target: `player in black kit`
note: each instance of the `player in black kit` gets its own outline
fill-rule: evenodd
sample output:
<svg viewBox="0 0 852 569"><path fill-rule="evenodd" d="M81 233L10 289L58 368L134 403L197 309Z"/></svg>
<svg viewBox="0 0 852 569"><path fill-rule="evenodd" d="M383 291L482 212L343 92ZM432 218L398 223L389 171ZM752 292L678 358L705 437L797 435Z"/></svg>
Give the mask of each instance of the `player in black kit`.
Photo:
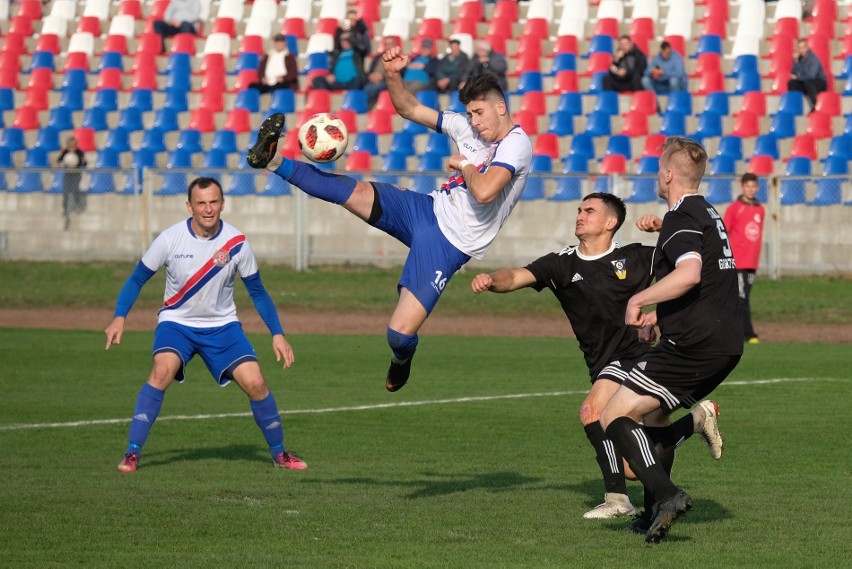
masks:
<svg viewBox="0 0 852 569"><path fill-rule="evenodd" d="M743 348L742 320L739 311L737 280L733 256L722 218L698 191L706 166L707 154L701 145L688 139L673 137L666 139L659 162L658 195L667 202L670 208L661 223L649 223L646 229L659 229L660 233L654 255L655 283L629 300L625 316L625 324L642 329L658 323L661 341L638 361L601 413L601 423L607 435L621 451L631 468L655 499L645 542L656 543L665 537L674 521L692 508L691 497L670 480L670 464L664 454L677 438L667 429L644 429L638 422L651 413L669 414L678 407L688 407L709 394L726 378L739 362ZM655 312L643 313L642 307L657 304Z"/></svg>
<svg viewBox="0 0 852 569"><path fill-rule="evenodd" d="M619 198L611 194L593 193L584 198L578 210L575 232L580 244L541 257L524 268L502 269L490 274L478 274L471 283L473 292L511 292L528 286L537 290L550 289L560 302L583 352L593 385L580 409L580 418L590 442L595 449L606 490L603 503L586 513L583 518L610 518L632 514L634 509L626 493L625 473L621 453L606 436L599 422L600 412L625 378L635 362L647 352L648 344L640 343L638 333L623 322L628 299L651 284L652 275L652 256L655 248L636 244L620 247L612 239L626 218L626 208ZM672 430L684 439L698 431L707 442L715 459L720 458L722 442L716 423L715 404L706 402L693 413L677 421ZM671 426L667 416L658 413L653 426ZM645 501L648 515L653 502L649 499Z"/></svg>

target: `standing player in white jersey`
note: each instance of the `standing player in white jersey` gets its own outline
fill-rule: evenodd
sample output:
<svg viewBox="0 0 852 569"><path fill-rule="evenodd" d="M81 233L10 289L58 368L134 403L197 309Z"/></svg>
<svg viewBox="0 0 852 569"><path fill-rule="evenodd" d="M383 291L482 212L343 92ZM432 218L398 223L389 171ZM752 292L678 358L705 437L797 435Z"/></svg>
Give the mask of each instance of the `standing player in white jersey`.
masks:
<svg viewBox="0 0 852 569"><path fill-rule="evenodd" d="M258 311L272 335L272 347L278 361L287 369L294 361L293 351L286 339L273 302L263 286L255 257L244 234L220 218L224 203L222 188L215 179L198 177L189 184L187 207L190 217L166 229L157 237L123 287L118 297L114 320L106 329L106 349L121 342L125 319L143 286L161 266L166 266L166 287L163 306L159 312L153 347L153 365L147 381L139 392L129 432L129 446L117 469L122 472L133 472L137 470L142 447L160 410L165 391L174 380L183 382L185 366L195 354L200 355L215 380L223 387L233 379L247 395L254 418L265 437L275 466L293 469L307 469L305 462L285 451L282 424L275 398L266 386L254 350L245 335L236 314L233 293L235 274L239 273Z"/></svg>
<svg viewBox="0 0 852 569"><path fill-rule="evenodd" d="M488 73L470 78L458 95L468 113L439 112L421 104L404 87L400 73L409 60L398 47L384 51L383 58L387 87L396 110L402 117L449 135L460 151L448 159L447 170L453 174L441 187L427 195L401 189L391 184L361 182L349 177L327 173L312 166L285 158L277 153L277 146L284 123L284 115L276 114L266 119L247 158L252 167L269 169L312 196L341 205L358 217L401 241L410 248L398 286L399 300L388 325L387 334L392 356L385 387L393 392L403 387L409 378L411 361L418 342L417 332L435 306L452 275L471 258L482 258L519 199L525 186L532 155L532 145L526 133L512 121L505 96L495 75Z"/></svg>

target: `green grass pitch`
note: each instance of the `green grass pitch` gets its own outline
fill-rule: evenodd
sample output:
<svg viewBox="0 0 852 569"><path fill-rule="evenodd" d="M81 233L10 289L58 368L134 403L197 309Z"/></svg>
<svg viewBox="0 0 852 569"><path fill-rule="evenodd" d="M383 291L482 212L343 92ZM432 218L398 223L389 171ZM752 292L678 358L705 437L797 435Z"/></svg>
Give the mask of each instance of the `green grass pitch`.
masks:
<svg viewBox="0 0 852 569"><path fill-rule="evenodd" d="M410 385L393 395L383 389L387 358L384 336L304 336L291 338L298 360L291 371L277 369L266 336L252 336L268 381L283 411L287 447L310 463L307 472L275 470L238 386L217 387L198 358L189 365L187 382L170 388L137 473L127 476L114 471L123 451L135 396L149 369L151 333L126 333L123 344L105 353L100 333L0 329L0 353L6 366L0 380L0 567L450 567L834 567L846 565L851 556L849 511L852 453L849 408L852 394L847 345L750 345L739 368L714 394L721 407L720 425L727 441L725 457L716 463L696 436L680 448L673 478L694 496L695 508L659 547L642 546L642 537L622 531L626 521L583 521L581 514L601 501L603 491L598 468L576 415L589 381L575 343L562 339L422 337ZM641 505L641 486L628 484L633 502Z"/></svg>

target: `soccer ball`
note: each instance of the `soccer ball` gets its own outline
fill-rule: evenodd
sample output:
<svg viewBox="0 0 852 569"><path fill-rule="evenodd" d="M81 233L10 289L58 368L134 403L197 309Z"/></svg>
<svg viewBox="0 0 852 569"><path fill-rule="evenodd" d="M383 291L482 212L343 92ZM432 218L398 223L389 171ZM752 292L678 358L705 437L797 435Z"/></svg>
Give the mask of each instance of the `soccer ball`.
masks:
<svg viewBox="0 0 852 569"><path fill-rule="evenodd" d="M62 162L64 167L71 168L77 168L80 164L80 160L78 155L74 152L67 152L63 157Z"/></svg>
<svg viewBox="0 0 852 569"><path fill-rule="evenodd" d="M300 128L298 134L299 145L305 157L314 162L321 163L326 163L334 161L340 158L346 150L348 143L348 131L342 120L329 113L319 113L308 119Z"/></svg>

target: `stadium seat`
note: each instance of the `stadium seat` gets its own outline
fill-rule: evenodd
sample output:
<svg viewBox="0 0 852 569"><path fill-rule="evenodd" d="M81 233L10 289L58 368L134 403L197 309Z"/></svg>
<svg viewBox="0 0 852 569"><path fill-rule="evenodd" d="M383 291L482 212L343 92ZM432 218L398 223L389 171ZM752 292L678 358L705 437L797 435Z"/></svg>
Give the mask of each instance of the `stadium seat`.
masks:
<svg viewBox="0 0 852 569"><path fill-rule="evenodd" d="M841 157L852 161L852 134L843 134L834 137L831 139L827 153L825 158L834 157Z"/></svg>
<svg viewBox="0 0 852 569"><path fill-rule="evenodd" d="M669 136L682 136L686 134L686 118L683 114L671 111L667 111L662 117L662 120L659 133Z"/></svg>
<svg viewBox="0 0 852 569"><path fill-rule="evenodd" d="M199 131L186 129L180 132L176 146L176 150L180 150L190 154L201 152L204 150L201 143L202 134Z"/></svg>
<svg viewBox="0 0 852 569"><path fill-rule="evenodd" d="M785 112L778 111L773 117L770 125L769 132L779 139L785 139L795 136L795 115Z"/></svg>
<svg viewBox="0 0 852 569"><path fill-rule="evenodd" d="M831 115L818 111L816 111L809 114L805 132L813 136L818 139L833 138L833 120Z"/></svg>
<svg viewBox="0 0 852 569"><path fill-rule="evenodd" d="M688 74L690 78L700 77L707 73L722 74L722 59L720 55L715 53L702 53L697 59L695 67L692 73Z"/></svg>
<svg viewBox="0 0 852 569"><path fill-rule="evenodd" d="M348 172L367 172L372 170L372 153L365 151L352 151L347 154L345 169Z"/></svg>
<svg viewBox="0 0 852 569"><path fill-rule="evenodd" d="M545 94L540 91L532 91L523 93L519 111L525 113L530 113L537 116L544 114L546 110L546 103Z"/></svg>
<svg viewBox="0 0 852 569"><path fill-rule="evenodd" d="M360 132L356 134L352 150L355 151L368 152L372 155L379 155L379 147L378 136L376 133L367 131L368 132Z"/></svg>
<svg viewBox="0 0 852 569"><path fill-rule="evenodd" d="M552 171L552 157L545 155L537 155L533 154L530 169L531 174L527 179L527 184L525 187L520 199L526 201L541 199L545 198L545 193L544 189L547 178L536 174L549 173Z"/></svg>
<svg viewBox="0 0 852 569"><path fill-rule="evenodd" d="M40 129L39 114L38 116L39 111L35 108L25 106L20 108L16 109L13 123L13 127L24 131Z"/></svg>
<svg viewBox="0 0 852 569"><path fill-rule="evenodd" d="M842 114L842 96L838 93L829 91L825 91L818 94L815 109L816 112L831 116L838 116Z"/></svg>
<svg viewBox="0 0 852 569"><path fill-rule="evenodd" d="M735 118L732 134L745 138L757 137L760 133L759 122L759 117L752 113L744 112L740 112Z"/></svg>
<svg viewBox="0 0 852 569"><path fill-rule="evenodd" d="M842 193L844 178L849 175L848 161L840 157L829 157L824 162L823 176L816 179L816 192L813 200L806 204L815 206L834 205L841 203L843 198Z"/></svg>
<svg viewBox="0 0 852 569"><path fill-rule="evenodd" d="M614 91L604 91L597 94L592 112L601 113L613 116L620 114L619 101L619 93Z"/></svg>
<svg viewBox="0 0 852 569"><path fill-rule="evenodd" d="M416 155L414 135L408 132L403 131L399 131L394 133L391 140L390 153L411 156Z"/></svg>
<svg viewBox="0 0 852 569"><path fill-rule="evenodd" d="M649 132L648 123L648 115L643 112L631 111L624 115L623 120L621 134L633 137L647 136Z"/></svg>
<svg viewBox="0 0 852 569"><path fill-rule="evenodd" d="M693 93L693 95L708 95L712 93L721 92L725 92L724 77L721 72L705 72L700 78L698 88Z"/></svg>
<svg viewBox="0 0 852 569"><path fill-rule="evenodd" d="M743 72L737 75L734 94L745 94L749 92L761 90L761 77L759 73Z"/></svg>
<svg viewBox="0 0 852 569"><path fill-rule="evenodd" d="M798 91L789 91L780 95L779 100L778 112L782 112L796 116L802 116L804 113L804 94Z"/></svg>
<svg viewBox="0 0 852 569"><path fill-rule="evenodd" d="M251 113L245 109L234 108L227 113L223 128L223 129L239 133L247 133L251 131Z"/></svg>
<svg viewBox="0 0 852 569"><path fill-rule="evenodd" d="M557 183L556 192L549 199L555 201L571 201L580 200L582 193L582 183L588 172L588 160L585 156L578 154L573 154L563 159L563 173L570 174L580 174L584 176L566 176L557 178Z"/></svg>
<svg viewBox="0 0 852 569"><path fill-rule="evenodd" d="M119 127L109 130L104 144L104 148L109 148L120 153L130 151L130 131L123 127Z"/></svg>
<svg viewBox="0 0 852 569"><path fill-rule="evenodd" d="M706 53L712 53L721 55L723 53L722 48L722 38L716 35L703 35L698 38L695 55L696 57Z"/></svg>
<svg viewBox="0 0 852 569"><path fill-rule="evenodd" d="M452 155L452 150L449 137L445 136L443 133L435 132L431 132L428 136L426 145L424 149L425 153L434 154L444 157L448 157Z"/></svg>
<svg viewBox="0 0 852 569"><path fill-rule="evenodd" d="M635 173L642 176L632 177L632 193L625 199L625 202L636 203L643 203L655 201L657 198L657 179L656 175L659 169L659 161L658 157L652 156L641 157Z"/></svg>
<svg viewBox="0 0 852 569"><path fill-rule="evenodd" d="M778 140L775 135L770 133L757 136L754 146L754 155L759 155L770 156L774 160L778 160L780 156Z"/></svg>
<svg viewBox="0 0 852 569"><path fill-rule="evenodd" d="M574 115L566 111L557 111L549 115L549 123L546 132L554 134L558 136L568 136L574 134Z"/></svg>
<svg viewBox="0 0 852 569"><path fill-rule="evenodd" d="M801 204L806 201L806 191L807 179L788 179L788 177L810 177L811 173L811 160L804 157L792 157L788 162L782 179L780 183L780 201L781 205L792 205Z"/></svg>
<svg viewBox="0 0 852 569"><path fill-rule="evenodd" d="M569 152L569 156L578 155L584 157L587 161L595 158L594 138L589 133L579 133L572 137Z"/></svg>
<svg viewBox="0 0 852 569"><path fill-rule="evenodd" d="M47 125L61 132L69 130L73 130L74 127L72 115L72 111L69 109L61 106L57 106L50 111Z"/></svg>
<svg viewBox="0 0 852 569"><path fill-rule="evenodd" d="M103 131L108 130L107 117L107 112L103 107L95 106L93 106L85 111L81 125L87 127L94 129L96 131Z"/></svg>
<svg viewBox="0 0 852 569"><path fill-rule="evenodd" d="M705 138L718 137L722 135L722 116L713 112L704 112L698 116L697 128L695 134L703 139Z"/></svg>
<svg viewBox="0 0 852 569"><path fill-rule="evenodd" d="M95 138L95 130L89 127L82 126L74 129L73 134L74 138L77 140L78 148L82 151L87 153L95 151L97 148Z"/></svg>
<svg viewBox="0 0 852 569"><path fill-rule="evenodd" d="M603 156L614 154L625 156L628 160L632 159L631 141L629 136L621 134L623 135L612 135L607 142L607 145Z"/></svg>
<svg viewBox="0 0 852 569"><path fill-rule="evenodd" d="M16 152L27 148L23 129L15 127L4 128L2 134L2 138L0 138L0 148L4 148L12 152Z"/></svg>
<svg viewBox="0 0 852 569"><path fill-rule="evenodd" d="M237 144L237 133L227 130L218 130L214 133L211 145L211 149L225 154L236 153L239 151Z"/></svg>
<svg viewBox="0 0 852 569"><path fill-rule="evenodd" d="M599 175L595 180L595 191L609 193L612 189L612 181L611 176L616 174L621 175L626 173L627 169L627 161L626 157L615 154L604 156L601 160L599 168Z"/></svg>
<svg viewBox="0 0 852 569"><path fill-rule="evenodd" d="M541 133L536 139L534 144L533 153L535 155L547 156L551 159L557 159L560 155L558 135L550 133ZM447 137L441 137L445 139Z"/></svg>
<svg viewBox="0 0 852 569"><path fill-rule="evenodd" d="M167 149L164 139L164 132L158 128L154 127L149 129L144 130L140 148L156 153L163 152Z"/></svg>
<svg viewBox="0 0 852 569"><path fill-rule="evenodd" d="M173 108L165 106L157 110L154 115L153 123L153 127L161 130L164 132L175 132L180 130L179 118L179 112Z"/></svg>
<svg viewBox="0 0 852 569"><path fill-rule="evenodd" d="M586 69L579 76L586 77L593 76L598 73L606 73L611 65L612 63L612 55L608 52L601 52L597 53L592 53L587 60Z"/></svg>
<svg viewBox="0 0 852 569"><path fill-rule="evenodd" d="M260 111L260 95L259 91L252 89L247 89L237 93L235 98L234 105L235 109L243 109L251 113L258 112Z"/></svg>
<svg viewBox="0 0 852 569"><path fill-rule="evenodd" d="M43 150L47 152L53 152L59 150L61 146L59 138L59 131L54 128L46 125L38 130L35 143L35 147Z"/></svg>
<svg viewBox="0 0 852 569"><path fill-rule="evenodd" d="M523 94L532 91L543 91L543 77L541 72L537 71L527 71L521 73L518 83L517 94Z"/></svg>
<svg viewBox="0 0 852 569"><path fill-rule="evenodd" d="M344 91L341 108L351 110L359 114L367 113L368 109L368 104L366 90L358 89Z"/></svg>
<svg viewBox="0 0 852 569"><path fill-rule="evenodd" d="M563 70L558 72L555 77L553 83L553 93L563 94L565 93L578 92L578 77L576 71Z"/></svg>

